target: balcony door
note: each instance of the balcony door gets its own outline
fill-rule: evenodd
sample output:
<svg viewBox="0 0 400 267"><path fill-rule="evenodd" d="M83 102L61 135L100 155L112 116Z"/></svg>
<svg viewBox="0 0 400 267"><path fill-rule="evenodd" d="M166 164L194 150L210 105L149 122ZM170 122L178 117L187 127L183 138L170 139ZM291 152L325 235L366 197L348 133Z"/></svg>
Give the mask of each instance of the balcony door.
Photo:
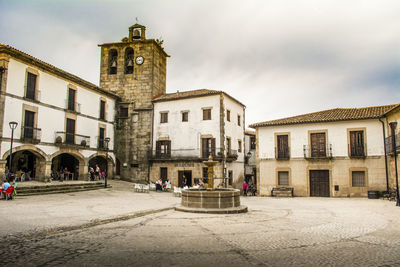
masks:
<svg viewBox="0 0 400 267"><path fill-rule="evenodd" d="M326 138L325 133L312 133L311 135L310 133L311 145L311 157L326 157Z"/></svg>
<svg viewBox="0 0 400 267"><path fill-rule="evenodd" d="M33 139L34 118L35 113L30 111L25 110L25 114L24 129L24 138L31 139Z"/></svg>
<svg viewBox="0 0 400 267"><path fill-rule="evenodd" d="M75 120L67 118L66 125L66 143L69 144L74 144L75 130Z"/></svg>
<svg viewBox="0 0 400 267"><path fill-rule="evenodd" d="M69 87L68 98L68 110L75 111L75 97L76 91L74 89L70 88Z"/></svg>
<svg viewBox="0 0 400 267"><path fill-rule="evenodd" d="M215 156L215 138L202 138L202 158L208 158L211 154L214 158Z"/></svg>

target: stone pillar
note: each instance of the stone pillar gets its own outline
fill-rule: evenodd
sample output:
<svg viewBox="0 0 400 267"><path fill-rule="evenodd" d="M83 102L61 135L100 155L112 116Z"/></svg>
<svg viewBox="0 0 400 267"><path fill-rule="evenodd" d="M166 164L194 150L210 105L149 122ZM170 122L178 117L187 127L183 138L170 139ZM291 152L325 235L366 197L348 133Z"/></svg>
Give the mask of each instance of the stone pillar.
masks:
<svg viewBox="0 0 400 267"><path fill-rule="evenodd" d="M5 179L5 168L7 161L5 160L0 160L0 177L1 179Z"/></svg>
<svg viewBox="0 0 400 267"><path fill-rule="evenodd" d="M51 169L52 161L42 161L38 164L40 165L40 170L38 178L41 179L43 179L44 182L49 182L51 179L51 174L52 170Z"/></svg>
<svg viewBox="0 0 400 267"><path fill-rule="evenodd" d="M86 160L79 161L79 175L78 180L87 180L88 176L88 171L89 161L85 159Z"/></svg>
<svg viewBox="0 0 400 267"><path fill-rule="evenodd" d="M114 175L114 171L112 162L113 161L109 160L107 162L107 178L109 179L113 179Z"/></svg>

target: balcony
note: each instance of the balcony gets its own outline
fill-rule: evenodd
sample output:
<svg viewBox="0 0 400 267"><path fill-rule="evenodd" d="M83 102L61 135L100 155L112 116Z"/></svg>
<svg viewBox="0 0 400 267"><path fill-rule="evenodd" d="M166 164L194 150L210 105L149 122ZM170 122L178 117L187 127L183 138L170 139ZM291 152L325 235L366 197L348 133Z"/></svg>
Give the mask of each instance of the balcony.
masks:
<svg viewBox="0 0 400 267"><path fill-rule="evenodd" d="M23 142L34 143L39 143L41 139L41 129L39 128L30 127L26 126L22 126L21 129L21 139Z"/></svg>
<svg viewBox="0 0 400 267"><path fill-rule="evenodd" d="M75 112L80 113L81 105L81 104L77 102L73 102L66 100L65 99L65 104L66 110Z"/></svg>
<svg viewBox="0 0 400 267"><path fill-rule="evenodd" d="M275 148L275 159L280 160L289 160L290 158L290 151L289 147L284 147L280 149L276 147Z"/></svg>
<svg viewBox="0 0 400 267"><path fill-rule="evenodd" d="M327 144L324 150L311 150L309 146L310 145L304 145L303 148L304 158L307 159L330 159L333 157L332 154L332 144Z"/></svg>
<svg viewBox="0 0 400 267"><path fill-rule="evenodd" d="M207 160L210 154L212 155L214 160L222 161L223 157L222 149L217 148L213 151L202 151L199 149L193 149L159 150L150 150L148 155L151 160L172 160L170 161L187 160L202 161ZM237 150L230 150L230 153L226 153L226 161L233 161L237 159L238 155Z"/></svg>
<svg viewBox="0 0 400 267"><path fill-rule="evenodd" d="M97 148L100 150L105 150L107 149L107 145L106 138L103 139L99 138L97 144ZM109 144L108 145L109 147Z"/></svg>
<svg viewBox="0 0 400 267"><path fill-rule="evenodd" d="M388 154L392 154L394 149L393 148L393 144L392 140L393 140L392 136L388 136L390 137L386 137L385 140L386 153ZM400 134L396 134L398 135L395 135L396 142L395 147L396 152L398 153L400 150Z"/></svg>
<svg viewBox="0 0 400 267"><path fill-rule="evenodd" d="M90 136L86 136L82 135L69 133L63 132L56 132L55 137L55 144L60 145L67 145L74 146L89 147L90 145Z"/></svg>
<svg viewBox="0 0 400 267"><path fill-rule="evenodd" d="M350 145L349 143L348 147L349 151L349 156L352 158L364 158L366 157L365 150L363 145Z"/></svg>

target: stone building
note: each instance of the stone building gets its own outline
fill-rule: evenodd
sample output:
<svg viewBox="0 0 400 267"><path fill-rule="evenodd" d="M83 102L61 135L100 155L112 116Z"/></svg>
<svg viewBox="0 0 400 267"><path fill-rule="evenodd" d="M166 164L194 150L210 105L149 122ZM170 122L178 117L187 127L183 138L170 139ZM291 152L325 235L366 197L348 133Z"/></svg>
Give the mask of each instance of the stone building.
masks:
<svg viewBox="0 0 400 267"><path fill-rule="evenodd" d="M151 165L150 180L154 182L160 178L164 180L169 179L174 186L181 186L185 184L192 186L200 179L207 177L207 168L202 162L212 155L214 160L218 161L215 170L216 179L215 186L223 182L221 178L227 177L227 183L234 187L240 187L244 180L244 142L245 106L241 103L224 92L215 90L202 89L162 95L154 99L153 147L151 153Z"/></svg>
<svg viewBox="0 0 400 267"><path fill-rule="evenodd" d="M153 111L152 99L166 93L166 60L168 56L161 45L162 41L151 39L146 39L146 28L138 23L129 28L129 36L124 38L119 42L101 44L100 87L120 97L120 101L116 104L115 133L115 148L117 160L116 165L116 174L123 179L135 181L148 181L150 167L148 157L148 152L151 148Z"/></svg>
<svg viewBox="0 0 400 267"><path fill-rule="evenodd" d="M384 132L388 137L388 128L385 124L386 116L391 116L390 120L399 120L399 105L382 106L359 108L337 108L281 119L252 124L250 127L257 129L257 158L258 190L261 195L271 195L271 190L276 187L289 187L294 188L294 196L312 196L337 197L366 196L369 190L385 191L388 187L393 185L393 180L388 184L384 139Z"/></svg>
<svg viewBox="0 0 400 267"><path fill-rule="evenodd" d="M254 130L246 129L245 132L245 137L244 141L245 145L245 179L248 184L252 183L252 184L256 185L257 183L256 158L256 133Z"/></svg>
<svg viewBox="0 0 400 267"><path fill-rule="evenodd" d="M102 170L108 169L108 176L112 176L115 163L115 158L113 153L114 127L114 109L118 96L78 77L7 45L0 44L0 174L3 174L10 158L10 144L12 132L9 126L9 122L17 122L13 137L13 147L11 171L19 176L24 172L26 179L48 180L52 172L55 179L65 168L68 173L68 179L80 180L87 179L88 167L99 163ZM107 157L105 140L108 136L111 140L108 144L109 152Z"/></svg>

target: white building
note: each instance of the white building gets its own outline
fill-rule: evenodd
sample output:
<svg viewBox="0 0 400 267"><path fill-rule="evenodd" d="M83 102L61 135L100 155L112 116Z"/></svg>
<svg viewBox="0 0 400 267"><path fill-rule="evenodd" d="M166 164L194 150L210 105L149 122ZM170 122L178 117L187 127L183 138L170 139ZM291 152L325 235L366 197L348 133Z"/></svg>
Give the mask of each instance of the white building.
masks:
<svg viewBox="0 0 400 267"><path fill-rule="evenodd" d="M257 123L250 126L257 129L257 154L258 190L261 195L271 195L271 189L279 187L287 187L294 188L294 196L366 196L369 190L376 190L383 191L387 189L387 174L385 165L384 134L385 125L383 119L386 114L399 105L387 105L374 107L345 109L341 108L322 111L281 119Z"/></svg>
<svg viewBox="0 0 400 267"><path fill-rule="evenodd" d="M207 160L210 154L219 162L215 169L217 178L228 177L228 183L236 188L243 182L244 176L244 125L245 105L221 91L202 89L163 95L154 99L153 134L150 179L154 182L160 178L164 180L169 179L174 186L181 186L185 183L189 185L194 185L197 179L207 177L207 169L202 161ZM218 185L223 181L218 179L214 182Z"/></svg>
<svg viewBox="0 0 400 267"><path fill-rule="evenodd" d="M257 180L256 161L256 132L252 130L246 129L245 132L245 179L248 184L251 183L255 185L257 184Z"/></svg>
<svg viewBox="0 0 400 267"><path fill-rule="evenodd" d="M0 173L4 173L5 167L9 165L11 130L8 123L14 121L19 124L14 132L14 137L12 161L12 172L29 172L33 178L45 180L49 179L52 172L56 176L63 169L67 168L70 179L86 179L89 165L99 164L104 171L106 164L106 145L104 141L108 136L109 140L108 165L109 175L112 175L115 157L113 153L114 127L114 111L115 103L118 97L112 93L105 91L93 84L9 46L0 44L0 87L1 91L0 100Z"/></svg>

